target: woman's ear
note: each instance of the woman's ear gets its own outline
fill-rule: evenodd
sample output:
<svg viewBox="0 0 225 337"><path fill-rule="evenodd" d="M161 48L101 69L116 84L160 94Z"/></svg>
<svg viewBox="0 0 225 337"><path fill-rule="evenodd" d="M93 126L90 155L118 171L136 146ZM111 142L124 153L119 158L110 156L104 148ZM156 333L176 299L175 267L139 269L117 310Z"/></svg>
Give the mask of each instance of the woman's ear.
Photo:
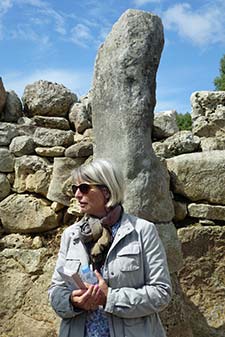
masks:
<svg viewBox="0 0 225 337"><path fill-rule="evenodd" d="M104 196L107 201L110 199L110 193L107 187L102 187L102 192Z"/></svg>

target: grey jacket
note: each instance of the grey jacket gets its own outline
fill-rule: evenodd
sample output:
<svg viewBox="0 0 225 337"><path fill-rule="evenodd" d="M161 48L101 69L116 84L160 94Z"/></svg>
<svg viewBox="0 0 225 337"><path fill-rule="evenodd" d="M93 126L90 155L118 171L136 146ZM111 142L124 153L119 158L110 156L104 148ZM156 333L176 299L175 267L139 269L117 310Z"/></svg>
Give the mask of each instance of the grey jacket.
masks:
<svg viewBox="0 0 225 337"><path fill-rule="evenodd" d="M171 283L165 253L160 239L154 224L131 215L125 213L122 218L120 226L108 253L104 266L104 270L103 275L109 287L107 301L104 310L108 316L110 329L110 337L165 337L165 333L158 315L158 312L165 308L171 297ZM60 330L59 337L83 337L86 317L86 312L73 307L69 300L71 291L66 286L62 280L56 269L63 265L78 272L80 265L88 264L88 256L85 248L79 238L79 227L80 223L78 222L65 230L62 236L58 258L49 291L50 302L55 311L62 319Z"/></svg>

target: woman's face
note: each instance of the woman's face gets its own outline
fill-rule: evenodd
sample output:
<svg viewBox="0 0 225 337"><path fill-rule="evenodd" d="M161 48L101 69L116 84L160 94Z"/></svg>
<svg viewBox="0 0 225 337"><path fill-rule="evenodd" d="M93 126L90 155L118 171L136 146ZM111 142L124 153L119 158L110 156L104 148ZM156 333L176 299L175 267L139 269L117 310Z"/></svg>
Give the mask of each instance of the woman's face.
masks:
<svg viewBox="0 0 225 337"><path fill-rule="evenodd" d="M82 213L84 213L95 216L100 218L106 215L106 211L105 207L108 198L107 193L109 194L106 189L106 188L95 185L90 185L90 187L87 193L82 193L82 191L78 187L75 193L75 197L77 200L79 204L81 214ZM77 184L78 186L82 184L87 184L83 181Z"/></svg>

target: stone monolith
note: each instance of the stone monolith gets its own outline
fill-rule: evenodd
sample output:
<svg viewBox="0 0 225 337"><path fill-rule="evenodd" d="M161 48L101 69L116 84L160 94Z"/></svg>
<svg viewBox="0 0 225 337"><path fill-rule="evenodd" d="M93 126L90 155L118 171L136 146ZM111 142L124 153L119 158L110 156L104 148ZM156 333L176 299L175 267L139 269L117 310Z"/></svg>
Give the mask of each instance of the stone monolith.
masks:
<svg viewBox="0 0 225 337"><path fill-rule="evenodd" d="M127 10L116 23L104 43L99 50L96 60L93 84L93 95L92 99L93 115L93 124L95 144L94 151L95 157L108 158L117 163L123 170L126 183L126 195L125 208L132 213L156 222L166 222L172 219L174 212L169 190L169 179L166 169L156 157L152 151L151 140L153 117L153 112L155 105L156 74L164 42L163 27L159 17L147 12L136 10Z"/></svg>

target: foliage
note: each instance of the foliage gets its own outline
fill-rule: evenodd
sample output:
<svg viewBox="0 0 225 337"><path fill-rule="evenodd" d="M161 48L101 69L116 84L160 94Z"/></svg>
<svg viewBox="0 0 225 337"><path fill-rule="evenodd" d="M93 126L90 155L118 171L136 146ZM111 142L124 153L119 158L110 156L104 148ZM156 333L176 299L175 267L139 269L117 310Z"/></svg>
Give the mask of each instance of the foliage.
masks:
<svg viewBox="0 0 225 337"><path fill-rule="evenodd" d="M224 56L221 58L220 63L220 76L219 76L214 79L214 83L216 90L220 90L225 91L225 53Z"/></svg>
<svg viewBox="0 0 225 337"><path fill-rule="evenodd" d="M191 114L187 112L185 114L177 113L176 117L177 123L179 130L191 130L192 128L192 123Z"/></svg>

